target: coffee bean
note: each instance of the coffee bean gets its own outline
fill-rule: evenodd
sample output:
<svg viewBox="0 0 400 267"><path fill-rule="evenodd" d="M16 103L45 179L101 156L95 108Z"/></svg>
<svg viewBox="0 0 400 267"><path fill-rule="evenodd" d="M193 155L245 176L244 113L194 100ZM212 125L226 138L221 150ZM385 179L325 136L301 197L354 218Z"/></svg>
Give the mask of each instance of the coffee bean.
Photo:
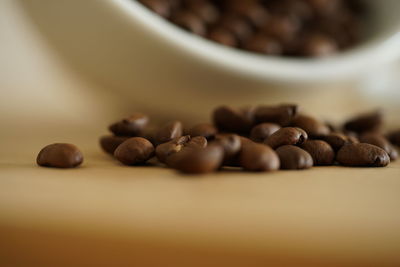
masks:
<svg viewBox="0 0 400 267"><path fill-rule="evenodd" d="M356 143L358 143L358 140L355 140L341 133L335 132L334 132L322 137L321 138L325 141L333 148L335 152L337 151L343 146L347 144Z"/></svg>
<svg viewBox="0 0 400 267"><path fill-rule="evenodd" d="M241 167L245 170L250 171L259 171L261 172L278 170L280 165L279 159L275 151L268 146L250 141L248 142L242 143L242 148L239 155L239 163Z"/></svg>
<svg viewBox="0 0 400 267"><path fill-rule="evenodd" d="M253 31L251 27L247 21L241 17L236 15L230 14L226 14L228 15L223 16L217 25L222 28L226 29L233 34L236 39L241 43L246 43L247 41L253 33Z"/></svg>
<svg viewBox="0 0 400 267"><path fill-rule="evenodd" d="M196 137L191 137L191 139L187 142L185 146L188 147L200 148L204 148L207 147L208 143L207 139L205 137L201 136L194 136Z"/></svg>
<svg viewBox="0 0 400 267"><path fill-rule="evenodd" d="M279 157L281 164L281 169L293 170L294 169L307 169L312 167L313 165L313 159L311 155L306 151L298 147L291 145L286 145L279 147L276 151Z"/></svg>
<svg viewBox="0 0 400 267"><path fill-rule="evenodd" d="M140 0L143 4L154 12L163 17L167 18L170 16L171 12L171 7L168 2L169 1L161 0Z"/></svg>
<svg viewBox="0 0 400 267"><path fill-rule="evenodd" d="M389 140L392 144L400 147L400 129L398 130L393 131L388 134L388 138Z"/></svg>
<svg viewBox="0 0 400 267"><path fill-rule="evenodd" d="M101 147L105 152L113 155L116 148L122 143L128 139L129 139L129 137L121 136L116 136L109 135L105 136L102 136L100 139L100 145Z"/></svg>
<svg viewBox="0 0 400 267"><path fill-rule="evenodd" d="M313 117L305 115L299 114L298 116L293 119L291 124L292 126L300 128L307 132L308 136L313 138L317 138L329 134L330 131L327 125Z"/></svg>
<svg viewBox="0 0 400 267"><path fill-rule="evenodd" d="M374 111L376 112L372 112L359 115L347 121L344 125L344 129L350 131L356 132L357 133L370 132L377 131L381 128L383 121L383 117L381 112L379 111Z"/></svg>
<svg viewBox="0 0 400 267"><path fill-rule="evenodd" d="M284 145L299 145L303 143L307 140L308 136L306 132L303 130L299 128L293 127L285 127L280 129L274 133L264 141L264 144L268 145L274 149Z"/></svg>
<svg viewBox="0 0 400 267"><path fill-rule="evenodd" d="M155 150L156 157L157 157L159 161L165 163L167 158L168 157L172 154L180 151L184 146L190 139L190 135L186 135L184 136L178 137L168 142L158 145Z"/></svg>
<svg viewBox="0 0 400 267"><path fill-rule="evenodd" d="M281 45L278 40L268 36L264 34L256 34L248 40L244 46L246 50L259 53L270 55L279 55L283 53L283 49Z"/></svg>
<svg viewBox="0 0 400 267"><path fill-rule="evenodd" d="M239 136L235 134L217 134L213 143L214 144L220 145L223 149L224 153L224 165L234 165L235 158L236 156L240 151L242 145L241 144L241 140Z"/></svg>
<svg viewBox="0 0 400 267"><path fill-rule="evenodd" d="M326 142L321 140L308 140L299 146L306 151L312 156L313 160L315 166L332 165L334 163L335 157L335 153L331 146Z"/></svg>
<svg viewBox="0 0 400 267"><path fill-rule="evenodd" d="M329 56L335 53L338 49L337 43L336 43L334 39L326 35L320 34L312 34L310 35L304 39L304 43L302 45L302 50L301 54L305 56L312 57L324 57Z"/></svg>
<svg viewBox="0 0 400 267"><path fill-rule="evenodd" d="M296 18L292 16L274 15L269 18L263 29L263 31L269 36L273 37L282 42L287 42L295 38L297 33L300 29L300 22Z"/></svg>
<svg viewBox="0 0 400 267"><path fill-rule="evenodd" d="M362 134L359 138L360 142L365 143L371 144L379 147L386 151L390 157L391 161L393 161L398 158L398 152L384 136L380 134L371 132L373 133L366 133Z"/></svg>
<svg viewBox="0 0 400 267"><path fill-rule="evenodd" d="M215 23L218 19L220 14L219 13L218 9L213 5L210 2L202 0L193 0L189 1L185 1L185 3L190 10L195 14L204 22L207 24L211 24Z"/></svg>
<svg viewBox="0 0 400 267"><path fill-rule="evenodd" d="M125 165L137 165L145 163L149 159L153 156L154 152L154 148L153 144L146 139L141 137L132 137L125 141L117 147L114 153L115 158Z"/></svg>
<svg viewBox="0 0 400 267"><path fill-rule="evenodd" d="M190 11L180 11L180 12L173 14L171 18L171 21L182 28L190 32L198 35L203 36L206 34L206 28L202 20L194 13Z"/></svg>
<svg viewBox="0 0 400 267"><path fill-rule="evenodd" d="M221 146L211 145L204 148L195 148L191 147L182 149L180 152L171 154L166 161L167 165L180 171L184 173L197 174L207 173L215 171L220 168L223 158L224 154L223 150Z"/></svg>
<svg viewBox="0 0 400 267"><path fill-rule="evenodd" d="M253 127L250 133L250 139L254 141L254 142L258 142L260 143L262 142L271 135L275 132L281 128L278 124L272 123L262 123Z"/></svg>
<svg viewBox="0 0 400 267"><path fill-rule="evenodd" d="M265 24L269 16L268 11L260 4L256 2L258 1L246 1L240 0L234 1L230 0L232 1L227 1L225 6L227 10L228 10L245 18L253 24L251 25L257 26L255 27L260 27Z"/></svg>
<svg viewBox="0 0 400 267"><path fill-rule="evenodd" d="M166 124L156 131L154 139L156 144L161 144L170 141L175 138L182 136L183 132L183 126L181 122L179 121L173 121Z"/></svg>
<svg viewBox="0 0 400 267"><path fill-rule="evenodd" d="M283 104L285 105L271 106L261 106L256 109L255 114L255 118L256 122L261 123L265 122L276 123L282 126L288 126L291 122L297 115L298 109L297 105L289 104Z"/></svg>
<svg viewBox="0 0 400 267"><path fill-rule="evenodd" d="M79 149L75 145L71 144L63 143L55 143L50 145L45 146L39 153L36 161L39 166L47 167L64 168L73 168L79 166L83 161L83 156Z"/></svg>
<svg viewBox="0 0 400 267"><path fill-rule="evenodd" d="M242 110L226 106L220 106L214 110L213 115L213 119L214 123L219 130L222 131L237 133L248 133L253 125L253 121L247 117Z"/></svg>
<svg viewBox="0 0 400 267"><path fill-rule="evenodd" d="M382 149L374 145L363 143L358 143L354 144L346 144L339 150L337 154L336 159L340 164L345 166L364 167L382 167L386 166L390 163L390 159L388 154Z"/></svg>
<svg viewBox="0 0 400 267"><path fill-rule="evenodd" d="M209 140L214 138L218 131L212 124L206 123L202 123L194 126L187 131L187 134L193 137L198 136L202 136Z"/></svg>
<svg viewBox="0 0 400 267"><path fill-rule="evenodd" d="M234 47L238 46L238 44L237 40L233 34L228 30L222 27L218 27L211 30L208 35L207 38L223 45Z"/></svg>
<svg viewBox="0 0 400 267"><path fill-rule="evenodd" d="M119 121L109 126L109 130L117 136L136 136L140 135L149 122L149 118L145 115L140 113L135 113L130 116Z"/></svg>

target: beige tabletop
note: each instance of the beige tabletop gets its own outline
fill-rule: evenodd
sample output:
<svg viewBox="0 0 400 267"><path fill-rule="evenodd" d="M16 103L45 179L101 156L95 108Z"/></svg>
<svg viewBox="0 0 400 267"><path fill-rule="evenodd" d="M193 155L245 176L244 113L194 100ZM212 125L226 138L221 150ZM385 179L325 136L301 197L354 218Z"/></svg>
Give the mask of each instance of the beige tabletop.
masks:
<svg viewBox="0 0 400 267"><path fill-rule="evenodd" d="M184 176L170 169L122 166L101 151L98 145L98 137L105 133L108 123L131 109L123 107L124 100L118 98L110 92L99 90L93 81L88 81L68 67L40 37L31 23L15 5L15 1L0 1L0 92L0 218L0 266L400 266L400 160L384 168L318 167L303 171L282 171L270 173L250 173L227 170L204 176ZM332 115L333 119L343 119L345 114L382 105L381 99L360 97L357 91L344 89L299 97L298 101L316 114ZM53 142L70 142L80 147L85 157L83 165L78 169L64 170L37 167L35 163L36 154L43 146ZM384 106L389 116L389 126L397 120L399 106ZM288 99L283 92L276 101ZM347 97L337 97L345 91Z"/></svg>

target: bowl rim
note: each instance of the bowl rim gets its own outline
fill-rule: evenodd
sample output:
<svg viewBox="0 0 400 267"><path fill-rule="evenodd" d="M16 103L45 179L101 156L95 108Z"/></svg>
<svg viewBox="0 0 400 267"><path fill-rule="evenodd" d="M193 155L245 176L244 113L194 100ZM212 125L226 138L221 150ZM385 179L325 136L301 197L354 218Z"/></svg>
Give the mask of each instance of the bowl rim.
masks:
<svg viewBox="0 0 400 267"><path fill-rule="evenodd" d="M262 81L267 81L277 83L298 83L309 84L333 81L339 81L353 79L374 70L379 69L384 65L392 63L400 58L400 32L395 32L379 38L375 38L356 47L329 57L316 59L294 58L261 55L221 45L181 29L170 23L137 1L133 0L111 0L107 2L124 13L132 23L138 23L156 38L167 43L175 48L180 50L188 56L192 56L205 63L219 67L239 75L244 75ZM397 28L400 30L400 21Z"/></svg>

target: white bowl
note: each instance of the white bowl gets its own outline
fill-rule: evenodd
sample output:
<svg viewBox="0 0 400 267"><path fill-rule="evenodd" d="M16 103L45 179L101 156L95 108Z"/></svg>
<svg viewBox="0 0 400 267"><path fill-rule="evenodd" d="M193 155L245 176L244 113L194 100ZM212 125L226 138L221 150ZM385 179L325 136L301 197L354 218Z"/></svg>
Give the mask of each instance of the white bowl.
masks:
<svg viewBox="0 0 400 267"><path fill-rule="evenodd" d="M174 113L184 111L188 112L206 110L221 103L246 104L257 102L268 102L275 95L283 93L281 99L286 99L282 89L314 87L324 88L331 87L332 83L339 84L357 80L383 68L400 57L400 17L397 12L400 8L400 1L394 0L368 1L371 7L372 15L369 19L367 37L363 43L353 49L325 59L295 59L260 55L225 47L184 31L155 14L134 0L80 1L63 1L44 0L40 1L21 1L24 7L57 51L79 72L119 94L128 96L139 109L157 109L163 112Z"/></svg>

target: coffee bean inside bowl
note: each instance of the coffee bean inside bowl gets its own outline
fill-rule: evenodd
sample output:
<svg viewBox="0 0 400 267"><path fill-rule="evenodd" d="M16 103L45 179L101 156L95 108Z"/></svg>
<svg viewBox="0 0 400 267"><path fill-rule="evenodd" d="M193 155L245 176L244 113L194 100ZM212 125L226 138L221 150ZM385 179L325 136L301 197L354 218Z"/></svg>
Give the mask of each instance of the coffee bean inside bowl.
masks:
<svg viewBox="0 0 400 267"><path fill-rule="evenodd" d="M367 7L364 2L357 0L336 0L324 1L296 0L292 1L286 0L181 0L177 1L161 0L138 0L146 7L183 29L194 34L205 37L219 44L261 54L270 55L305 57L321 57L331 55L354 46L361 40L361 32L364 32L364 14Z"/></svg>

